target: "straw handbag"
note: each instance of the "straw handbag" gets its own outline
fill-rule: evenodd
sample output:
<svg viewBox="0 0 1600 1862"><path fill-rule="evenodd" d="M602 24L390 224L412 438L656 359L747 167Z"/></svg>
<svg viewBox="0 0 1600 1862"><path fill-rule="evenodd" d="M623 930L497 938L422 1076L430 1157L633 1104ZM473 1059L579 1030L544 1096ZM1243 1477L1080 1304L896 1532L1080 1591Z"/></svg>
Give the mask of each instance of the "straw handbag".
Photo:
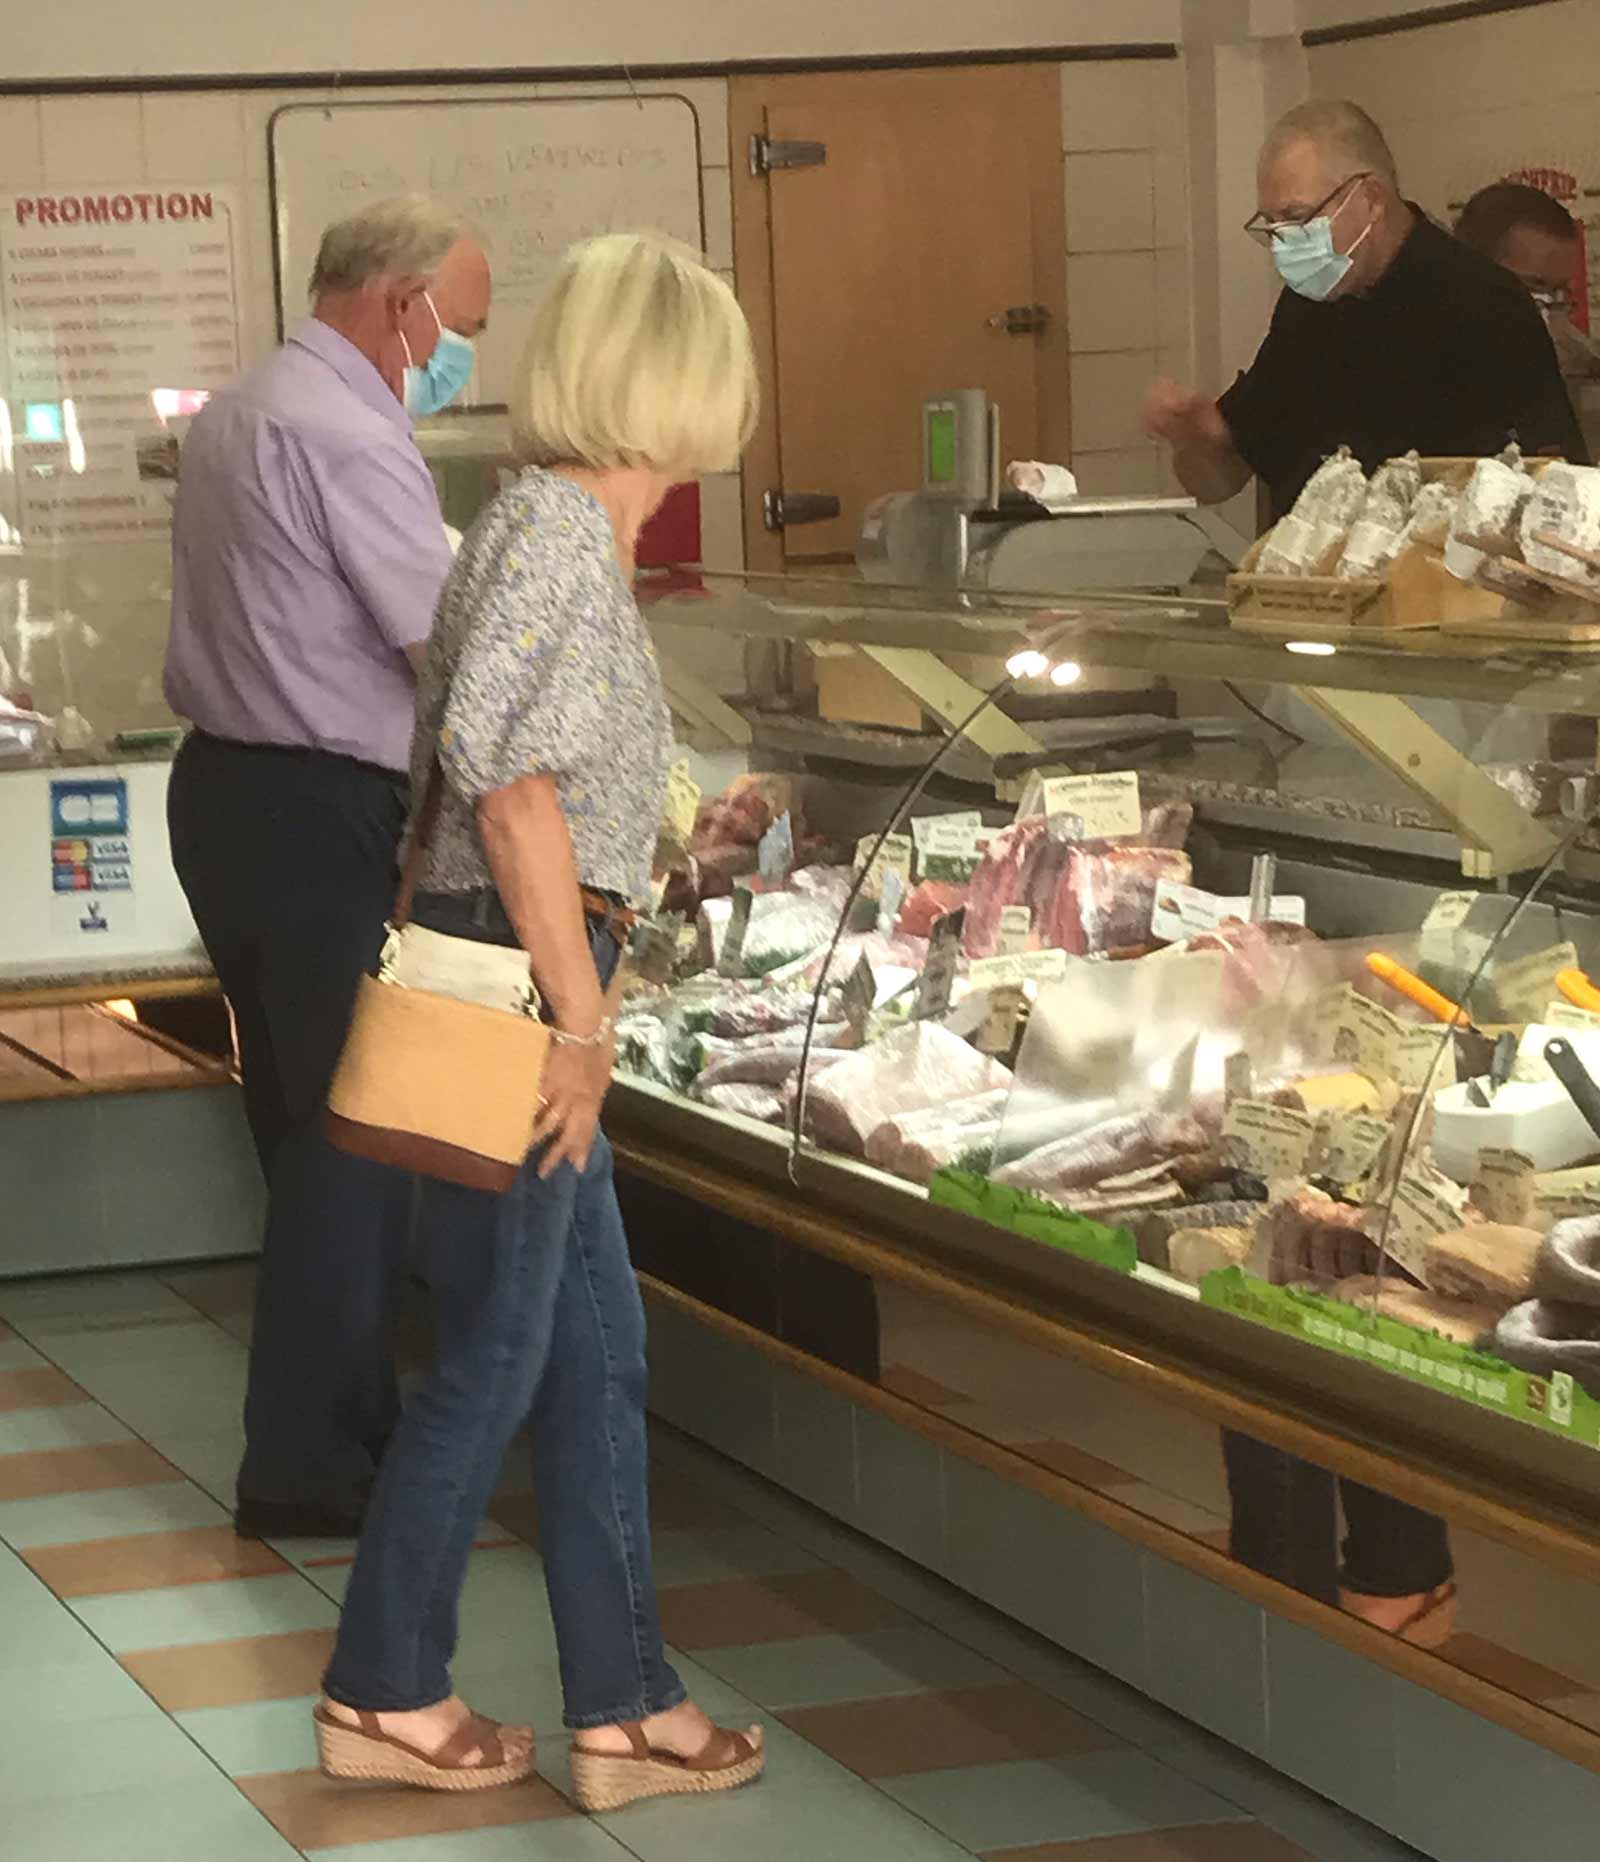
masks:
<svg viewBox="0 0 1600 1862"><path fill-rule="evenodd" d="M410 845L378 973L361 979L350 1029L329 1091L323 1126L331 1144L355 1155L474 1189L502 1193L511 1187L531 1147L551 1033L540 1020L527 951L437 933L408 923L421 862L437 819L442 778L436 763Z"/></svg>

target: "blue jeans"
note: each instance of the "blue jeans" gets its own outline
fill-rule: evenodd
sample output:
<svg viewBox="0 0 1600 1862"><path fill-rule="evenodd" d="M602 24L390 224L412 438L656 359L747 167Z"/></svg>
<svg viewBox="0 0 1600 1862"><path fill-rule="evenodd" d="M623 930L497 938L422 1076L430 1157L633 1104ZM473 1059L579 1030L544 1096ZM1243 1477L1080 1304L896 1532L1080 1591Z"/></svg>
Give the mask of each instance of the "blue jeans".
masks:
<svg viewBox="0 0 1600 1862"><path fill-rule="evenodd" d="M644 1312L613 1187L611 1147L601 1134L582 1173L566 1164L542 1182L532 1157L510 1191L500 1196L430 1180L422 1185L418 1223L419 1270L430 1286L436 1318L436 1360L425 1382L405 1406L369 1506L325 1687L330 1697L349 1706L380 1711L416 1710L448 1697L465 1568L506 1449L525 1416L531 1416L543 1564L556 1633L568 1728L579 1729L641 1719L679 1705L686 1691L665 1656L656 1603L648 1524ZM611 939L595 933L596 960L604 978L616 961ZM439 929L463 929L423 905L417 917Z"/></svg>

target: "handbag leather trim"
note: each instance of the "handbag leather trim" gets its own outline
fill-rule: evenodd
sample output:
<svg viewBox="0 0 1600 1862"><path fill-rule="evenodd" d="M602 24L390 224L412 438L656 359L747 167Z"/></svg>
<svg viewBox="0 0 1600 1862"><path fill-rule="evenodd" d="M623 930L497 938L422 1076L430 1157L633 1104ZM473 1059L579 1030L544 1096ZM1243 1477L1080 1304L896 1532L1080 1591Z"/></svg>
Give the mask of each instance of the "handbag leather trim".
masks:
<svg viewBox="0 0 1600 1862"><path fill-rule="evenodd" d="M416 1133L363 1123L327 1109L323 1114L324 1133L335 1148L369 1160L483 1192L501 1194L511 1189L519 1172L516 1165Z"/></svg>

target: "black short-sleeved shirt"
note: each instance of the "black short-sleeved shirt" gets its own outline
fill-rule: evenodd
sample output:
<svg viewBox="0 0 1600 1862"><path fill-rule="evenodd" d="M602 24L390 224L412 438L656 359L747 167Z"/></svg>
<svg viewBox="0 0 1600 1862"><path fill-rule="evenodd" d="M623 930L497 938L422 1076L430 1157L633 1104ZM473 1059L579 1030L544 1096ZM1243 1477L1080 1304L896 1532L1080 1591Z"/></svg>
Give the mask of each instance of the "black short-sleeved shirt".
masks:
<svg viewBox="0 0 1600 1862"><path fill-rule="evenodd" d="M1414 227L1389 269L1369 292L1320 303L1283 289L1266 338L1254 361L1219 401L1237 450L1267 487L1274 520L1286 512L1324 458L1347 444L1369 472L1385 460L1414 449L1425 455L1493 455L1514 438L1528 454L1551 451L1585 464L1588 456L1544 321L1525 287L1499 265L1463 245L1413 207Z"/></svg>

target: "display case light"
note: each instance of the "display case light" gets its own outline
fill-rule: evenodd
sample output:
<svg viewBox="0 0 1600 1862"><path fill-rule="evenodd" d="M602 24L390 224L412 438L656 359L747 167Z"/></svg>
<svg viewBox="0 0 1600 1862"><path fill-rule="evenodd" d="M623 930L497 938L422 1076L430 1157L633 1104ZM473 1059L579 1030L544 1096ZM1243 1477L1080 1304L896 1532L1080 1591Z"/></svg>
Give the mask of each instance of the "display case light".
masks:
<svg viewBox="0 0 1600 1862"><path fill-rule="evenodd" d="M1332 657L1339 651L1333 643L1322 641L1294 641L1286 643L1286 650L1290 653L1314 657Z"/></svg>
<svg viewBox="0 0 1600 1862"><path fill-rule="evenodd" d="M1051 683L1059 687L1066 687L1077 683L1082 675L1082 668L1079 662L1069 660L1056 663L1051 669L1050 674Z"/></svg>
<svg viewBox="0 0 1600 1862"><path fill-rule="evenodd" d="M1007 662L1007 672L1013 679L1030 679L1042 676L1049 670L1050 663L1045 654L1035 649L1026 649L1013 655Z"/></svg>

